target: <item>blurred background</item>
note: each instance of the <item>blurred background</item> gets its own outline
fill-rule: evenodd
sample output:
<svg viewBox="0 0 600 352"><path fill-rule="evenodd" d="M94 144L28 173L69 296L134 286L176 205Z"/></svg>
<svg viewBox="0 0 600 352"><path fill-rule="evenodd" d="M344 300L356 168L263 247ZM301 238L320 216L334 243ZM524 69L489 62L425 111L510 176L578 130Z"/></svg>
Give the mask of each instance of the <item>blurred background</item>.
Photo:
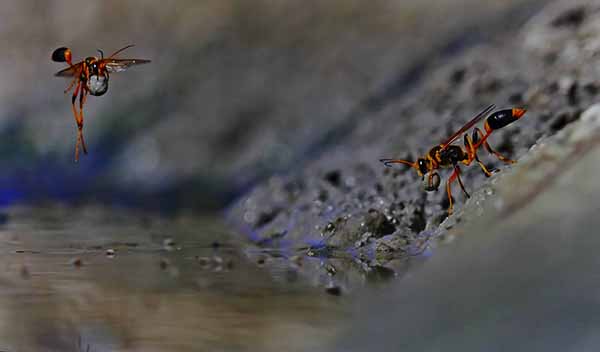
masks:
<svg viewBox="0 0 600 352"><path fill-rule="evenodd" d="M598 111L584 113L600 94L599 6L591 0L558 0L548 7L546 0L325 0L157 0L51 1L20 0L0 3L0 207L0 350L99 351L272 351L367 350L379 342L382 350L398 350L400 336L414 351L437 350L451 344L462 350L486 350L486 335L503 342L518 334L526 342L537 318L520 325L519 313L535 317L580 295L563 289L576 286L596 302L595 278L572 275L597 266L595 240L589 242L591 225L572 232L581 223L594 225L599 201L593 179L598 152L578 164L578 158L597 147ZM472 199L457 194L457 216L447 219L445 192L423 193L416 176L401 168L384 169L377 159L389 156L412 158L457 129L467 118L493 102L499 107L526 106L530 112L519 122L493 134L493 146L520 161L513 170L488 179L474 171L464 173ZM55 48L69 46L76 62L101 50L107 55L128 44L136 44L118 57L148 59L153 62L111 75L107 94L86 100L84 132L89 152L74 163L76 129L65 79L53 76L66 65L49 60ZM566 322L556 330L571 331L568 315L598 320L582 305L556 313L548 322ZM539 346L552 347L552 329L541 329ZM540 303L523 310L522 301ZM550 292L545 300L536 300L540 292ZM502 314L510 309L515 321ZM546 238L526 237L537 232ZM472 315L462 312L475 305Z"/></svg>
<svg viewBox="0 0 600 352"><path fill-rule="evenodd" d="M166 210L189 209L218 210L271 174L297 169L344 138L356 125L368 120L368 113L381 109L415 85L424 70L439 60L498 32L506 18L523 19L542 1L529 0L491 1L461 0L425 1L342 0L338 1L216 0L166 2L149 0L85 2L62 0L42 3L30 0L3 2L0 13L1 72L0 93L0 204L48 199L72 202L90 201ZM152 59L152 63L112 75L107 95L89 98L84 110L85 122L84 131L90 153L74 165L75 124L70 107L70 96L62 93L71 81L52 76L65 65L49 60L55 47L70 46L75 61L97 54L96 49L110 53L128 44L136 44L119 57Z"/></svg>

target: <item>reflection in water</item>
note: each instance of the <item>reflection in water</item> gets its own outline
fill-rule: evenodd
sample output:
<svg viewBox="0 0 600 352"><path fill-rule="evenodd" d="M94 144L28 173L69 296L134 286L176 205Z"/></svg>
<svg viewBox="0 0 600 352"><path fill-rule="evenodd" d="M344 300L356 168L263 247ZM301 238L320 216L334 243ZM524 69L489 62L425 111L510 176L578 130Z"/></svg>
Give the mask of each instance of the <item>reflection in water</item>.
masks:
<svg viewBox="0 0 600 352"><path fill-rule="evenodd" d="M0 266L4 269L0 273L0 350L13 351L47 350L66 351L86 350L89 345L90 351L257 351L279 351L312 350L335 337L340 321L347 317L346 307L351 299L347 296L337 297L325 294L306 280L299 280L289 269L275 270L276 263L261 266L249 261L219 224L210 219L186 219L166 220L155 217L99 208L85 208L77 211L55 207L35 209L9 209L8 220L0 229Z"/></svg>

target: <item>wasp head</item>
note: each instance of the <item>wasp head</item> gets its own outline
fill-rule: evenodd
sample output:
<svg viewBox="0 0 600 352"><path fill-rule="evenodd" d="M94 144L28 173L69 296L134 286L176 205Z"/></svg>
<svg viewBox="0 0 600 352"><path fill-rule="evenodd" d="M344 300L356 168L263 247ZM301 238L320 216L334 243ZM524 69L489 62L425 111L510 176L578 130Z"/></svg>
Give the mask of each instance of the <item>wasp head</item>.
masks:
<svg viewBox="0 0 600 352"><path fill-rule="evenodd" d="M89 74L93 75L94 74L98 74L99 65L98 60L96 57L89 57L85 59L85 63L89 72Z"/></svg>
<svg viewBox="0 0 600 352"><path fill-rule="evenodd" d="M427 160L423 158L419 158L415 164L415 170L416 168L418 174L422 177L426 174L427 174L430 168L430 164Z"/></svg>

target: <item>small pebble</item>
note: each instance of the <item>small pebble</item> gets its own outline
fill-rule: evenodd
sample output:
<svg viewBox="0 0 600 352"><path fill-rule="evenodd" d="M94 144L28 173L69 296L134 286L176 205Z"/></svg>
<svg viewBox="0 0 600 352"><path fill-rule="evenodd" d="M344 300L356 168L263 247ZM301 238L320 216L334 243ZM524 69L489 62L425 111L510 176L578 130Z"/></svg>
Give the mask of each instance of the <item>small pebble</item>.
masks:
<svg viewBox="0 0 600 352"><path fill-rule="evenodd" d="M333 276L337 273L337 269L333 265L329 264L327 265L326 265L325 269L329 276Z"/></svg>
<svg viewBox="0 0 600 352"><path fill-rule="evenodd" d="M589 94L592 95L596 95L600 89L598 85L593 82L589 82L583 85L583 87L584 91Z"/></svg>
<svg viewBox="0 0 600 352"><path fill-rule="evenodd" d="M451 83L456 84L462 83L465 77L466 73L466 69L464 68L457 68L451 73L449 79Z"/></svg>
<svg viewBox="0 0 600 352"><path fill-rule="evenodd" d="M173 251L175 243L172 238L167 238L163 240L163 249L167 251Z"/></svg>
<svg viewBox="0 0 600 352"><path fill-rule="evenodd" d="M303 258L303 257L299 255L295 255L291 257L290 256L290 261L297 266L300 267L302 266Z"/></svg>
<svg viewBox="0 0 600 352"><path fill-rule="evenodd" d="M81 258L75 258L71 260L71 265L75 266L76 267L80 267L84 264L83 263Z"/></svg>
<svg viewBox="0 0 600 352"><path fill-rule="evenodd" d="M210 265L210 259L207 257L202 257L196 256L196 260L202 267L204 269Z"/></svg>
<svg viewBox="0 0 600 352"><path fill-rule="evenodd" d="M336 187L340 187L342 179L341 174L339 170L333 170L328 172L324 175L324 179L330 183L332 185Z"/></svg>
<svg viewBox="0 0 600 352"><path fill-rule="evenodd" d="M163 258L164 259L161 259L159 264L161 269L164 270L166 270L167 269L169 265L169 261L168 260Z"/></svg>
<svg viewBox="0 0 600 352"><path fill-rule="evenodd" d="M334 285L330 286L325 289L326 293L327 293L334 296L340 296L342 292L340 287L338 286L337 286Z"/></svg>
<svg viewBox="0 0 600 352"><path fill-rule="evenodd" d="M21 278L25 280L30 278L31 276L29 269L27 265L22 265L21 267L20 274Z"/></svg>
<svg viewBox="0 0 600 352"><path fill-rule="evenodd" d="M266 257L264 256L259 256L259 258L257 260L257 264L260 265L264 265L266 262Z"/></svg>

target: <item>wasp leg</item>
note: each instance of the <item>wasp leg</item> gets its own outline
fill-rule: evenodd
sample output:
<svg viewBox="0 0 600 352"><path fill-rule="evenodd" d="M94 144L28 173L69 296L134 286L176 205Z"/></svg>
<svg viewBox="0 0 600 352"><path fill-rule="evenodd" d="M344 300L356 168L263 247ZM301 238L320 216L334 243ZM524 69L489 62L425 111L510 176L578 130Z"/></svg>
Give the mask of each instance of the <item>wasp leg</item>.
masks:
<svg viewBox="0 0 600 352"><path fill-rule="evenodd" d="M72 98L72 108L73 112L77 125L78 129L78 133L77 140L75 148L75 162L78 162L79 156L79 146L81 145L83 150L86 155L87 153L87 149L84 142L82 128L83 130L83 112L82 108L86 98L87 92L81 81L79 81L73 93ZM79 96L79 113L75 107L75 103L77 99L77 96Z"/></svg>
<svg viewBox="0 0 600 352"><path fill-rule="evenodd" d="M476 137L475 133L472 140L466 133L464 139L464 145L468 152L468 161L464 162L467 166L474 160L476 161L486 176L486 177L490 177L492 174L486 166L482 163L478 157L477 152L475 148L475 144L477 140L477 135Z"/></svg>
<svg viewBox="0 0 600 352"><path fill-rule="evenodd" d="M470 196L466 191L460 177L460 173L461 173L460 169L457 164L455 167L454 165L454 170L450 177L448 178L446 187L448 199L449 200L448 215L452 215L453 211L453 203L452 196L451 185L454 180L458 179L461 188L467 197L469 198Z"/></svg>
<svg viewBox="0 0 600 352"><path fill-rule="evenodd" d="M448 212L448 216L450 216L453 212L453 204L451 188L451 183L456 179L457 175L456 170L454 170L454 171L448 179L447 181L446 188L449 203Z"/></svg>
<svg viewBox="0 0 600 352"><path fill-rule="evenodd" d="M76 82L79 82L79 78L77 77L73 79L70 84L65 90L64 93L66 94L72 89Z"/></svg>
<svg viewBox="0 0 600 352"><path fill-rule="evenodd" d="M489 134L485 135L483 133L479 128L475 128L473 132L473 138L478 145L481 145L482 142L484 146L489 153L494 155L500 160L506 163L507 163L511 164L516 162L515 161L504 156L498 152L492 149L488 142L487 141L487 137L492 133L487 133ZM478 143L477 141L479 135L483 139Z"/></svg>
<svg viewBox="0 0 600 352"><path fill-rule="evenodd" d="M80 120L80 123L78 123L78 138L81 144L83 152L87 155L87 149L84 138L82 128L83 130L83 123L84 119L83 112L83 105L84 105L87 98L88 91L82 86L79 97Z"/></svg>
<svg viewBox="0 0 600 352"><path fill-rule="evenodd" d="M470 195L466 190L462 181L461 176L460 178L461 171L458 165L457 166L456 164L455 169L457 176L458 181L461 188L467 198L470 198Z"/></svg>
<svg viewBox="0 0 600 352"><path fill-rule="evenodd" d="M75 149L75 162L78 162L79 152L79 147L81 140L81 131L83 124L83 118L77 111L75 104L77 97L80 93L83 88L80 80L77 84L75 89L72 95L72 109L78 128L78 135L76 144Z"/></svg>

